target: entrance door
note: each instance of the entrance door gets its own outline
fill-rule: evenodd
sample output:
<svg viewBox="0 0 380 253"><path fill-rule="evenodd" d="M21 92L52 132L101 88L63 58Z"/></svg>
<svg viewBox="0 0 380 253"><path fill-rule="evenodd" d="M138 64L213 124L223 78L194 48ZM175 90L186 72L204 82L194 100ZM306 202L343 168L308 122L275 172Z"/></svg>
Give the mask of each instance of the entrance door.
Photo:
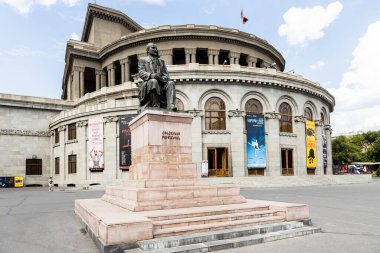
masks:
<svg viewBox="0 0 380 253"><path fill-rule="evenodd" d="M208 158L209 172L209 176L217 176L222 177L229 176L228 165L228 149L226 148L208 148Z"/></svg>
<svg viewBox="0 0 380 253"><path fill-rule="evenodd" d="M294 175L293 158L293 150L291 149L282 149L281 152L282 173L283 176L292 176Z"/></svg>

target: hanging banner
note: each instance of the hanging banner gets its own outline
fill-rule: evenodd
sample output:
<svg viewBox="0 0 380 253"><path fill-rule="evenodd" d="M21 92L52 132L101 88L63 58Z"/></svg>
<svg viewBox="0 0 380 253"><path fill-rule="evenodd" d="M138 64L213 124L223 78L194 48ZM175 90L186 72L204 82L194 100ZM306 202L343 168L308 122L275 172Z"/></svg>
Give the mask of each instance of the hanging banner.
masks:
<svg viewBox="0 0 380 253"><path fill-rule="evenodd" d="M88 120L88 162L89 170L92 171L103 171L104 169L104 163L103 152L104 154L103 145L103 118L93 118Z"/></svg>
<svg viewBox="0 0 380 253"><path fill-rule="evenodd" d="M322 130L322 134L323 150L323 164L324 168L327 168L327 145L326 130L324 129Z"/></svg>
<svg viewBox="0 0 380 253"><path fill-rule="evenodd" d="M315 129L315 122L306 120L306 162L307 168L316 168L316 148Z"/></svg>
<svg viewBox="0 0 380 253"><path fill-rule="evenodd" d="M246 118L247 140L247 168L266 168L266 149L265 138L264 115L247 115Z"/></svg>
<svg viewBox="0 0 380 253"><path fill-rule="evenodd" d="M129 168L132 162L131 157L131 132L129 126L129 122L137 115L127 115L123 116L119 116L119 155L120 153L119 160L119 165L120 169L125 170L129 170Z"/></svg>

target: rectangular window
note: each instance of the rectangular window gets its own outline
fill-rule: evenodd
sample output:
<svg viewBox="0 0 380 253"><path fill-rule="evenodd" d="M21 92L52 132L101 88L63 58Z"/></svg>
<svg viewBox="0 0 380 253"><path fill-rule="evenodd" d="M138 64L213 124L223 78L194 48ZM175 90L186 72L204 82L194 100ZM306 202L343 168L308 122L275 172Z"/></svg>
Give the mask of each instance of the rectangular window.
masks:
<svg viewBox="0 0 380 253"><path fill-rule="evenodd" d="M58 144L60 141L58 128L54 130L55 144Z"/></svg>
<svg viewBox="0 0 380 253"><path fill-rule="evenodd" d="M26 175L42 175L42 159L26 159Z"/></svg>
<svg viewBox="0 0 380 253"><path fill-rule="evenodd" d="M60 159L61 158L57 157L55 159L55 173L56 175L60 174Z"/></svg>
<svg viewBox="0 0 380 253"><path fill-rule="evenodd" d="M281 157L282 171L282 175L285 176L292 176L294 175L293 160L293 150L291 149L282 149L281 152Z"/></svg>
<svg viewBox="0 0 380 253"><path fill-rule="evenodd" d="M225 130L226 128L225 115L225 111L206 111L205 116L206 126L206 130Z"/></svg>
<svg viewBox="0 0 380 253"><path fill-rule="evenodd" d="M281 115L280 124L280 132L286 132L290 133L294 132L292 130L292 117L287 115Z"/></svg>
<svg viewBox="0 0 380 253"><path fill-rule="evenodd" d="M73 124L69 124L68 127L68 140L72 140L76 139L76 123L71 123Z"/></svg>
<svg viewBox="0 0 380 253"><path fill-rule="evenodd" d="M73 174L77 172L77 155L69 155L68 158L68 172L69 174Z"/></svg>

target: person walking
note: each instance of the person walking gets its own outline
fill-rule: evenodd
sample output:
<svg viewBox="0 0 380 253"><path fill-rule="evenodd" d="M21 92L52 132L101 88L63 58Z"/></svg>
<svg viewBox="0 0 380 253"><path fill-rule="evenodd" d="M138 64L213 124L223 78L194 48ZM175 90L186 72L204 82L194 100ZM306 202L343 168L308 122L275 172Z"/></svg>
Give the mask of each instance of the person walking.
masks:
<svg viewBox="0 0 380 253"><path fill-rule="evenodd" d="M49 187L49 191L53 191L53 185L54 187L52 177L49 177L48 183Z"/></svg>

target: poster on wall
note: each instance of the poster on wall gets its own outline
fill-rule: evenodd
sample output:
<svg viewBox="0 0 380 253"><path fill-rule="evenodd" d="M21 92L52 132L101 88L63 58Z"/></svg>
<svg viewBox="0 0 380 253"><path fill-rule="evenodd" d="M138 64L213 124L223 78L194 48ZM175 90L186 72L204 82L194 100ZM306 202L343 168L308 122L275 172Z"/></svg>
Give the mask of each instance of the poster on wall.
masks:
<svg viewBox="0 0 380 253"><path fill-rule="evenodd" d="M120 163L119 166L121 170L129 170L129 168L132 162L131 157L131 132L129 126L129 122L137 115L127 115L123 116L119 116L119 146L120 160L119 158Z"/></svg>
<svg viewBox="0 0 380 253"><path fill-rule="evenodd" d="M307 119L306 124L306 162L307 168L316 168L316 148L315 129L315 122L313 121L308 121Z"/></svg>
<svg viewBox="0 0 380 253"><path fill-rule="evenodd" d="M103 171L104 169L104 158L103 153L104 155L103 144L103 118L101 117L99 118L93 118L88 120L88 162L89 170L92 171Z"/></svg>
<svg viewBox="0 0 380 253"><path fill-rule="evenodd" d="M265 136L264 115L247 115L246 118L247 140L247 168L266 168L266 151Z"/></svg>

